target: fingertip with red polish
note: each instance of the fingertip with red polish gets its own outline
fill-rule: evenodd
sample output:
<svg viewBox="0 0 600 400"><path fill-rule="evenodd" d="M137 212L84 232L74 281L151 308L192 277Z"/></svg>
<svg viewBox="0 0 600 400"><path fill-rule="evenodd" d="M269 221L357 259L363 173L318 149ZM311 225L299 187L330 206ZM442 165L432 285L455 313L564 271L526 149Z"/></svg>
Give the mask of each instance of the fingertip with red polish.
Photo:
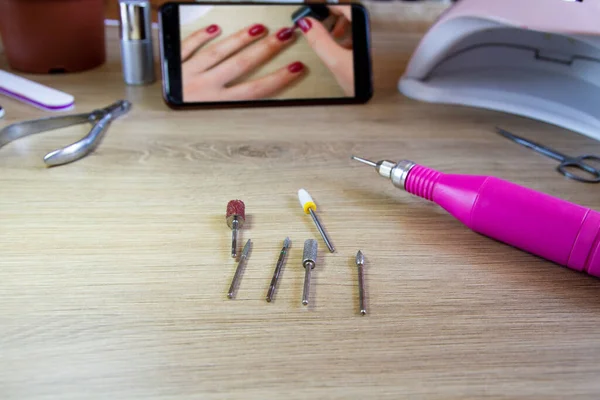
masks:
<svg viewBox="0 0 600 400"><path fill-rule="evenodd" d="M276 36L279 40L284 42L289 40L293 37L294 33L294 29L286 27L281 29L277 32Z"/></svg>
<svg viewBox="0 0 600 400"><path fill-rule="evenodd" d="M288 71L292 73L298 73L304 70L305 68L304 64L301 62L297 61L288 65Z"/></svg>
<svg viewBox="0 0 600 400"><path fill-rule="evenodd" d="M310 20L306 18L302 18L297 22L297 26L305 33L309 31L312 27L312 24Z"/></svg>
<svg viewBox="0 0 600 400"><path fill-rule="evenodd" d="M218 25L212 24L206 28L206 32L210 34L213 34L220 30Z"/></svg>
<svg viewBox="0 0 600 400"><path fill-rule="evenodd" d="M264 25L260 24L255 24L249 29L248 33L252 36L257 36L262 34L266 31L266 27Z"/></svg>

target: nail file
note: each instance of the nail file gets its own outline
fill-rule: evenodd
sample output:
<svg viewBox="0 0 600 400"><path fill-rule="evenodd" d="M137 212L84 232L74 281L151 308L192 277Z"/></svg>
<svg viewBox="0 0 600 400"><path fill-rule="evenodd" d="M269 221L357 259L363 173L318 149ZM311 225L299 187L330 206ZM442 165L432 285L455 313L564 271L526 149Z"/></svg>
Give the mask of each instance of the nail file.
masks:
<svg viewBox="0 0 600 400"><path fill-rule="evenodd" d="M0 93L38 108L48 111L63 111L73 108L74 102L74 97L66 93L49 87L19 76L13 74L6 71L0 70Z"/></svg>

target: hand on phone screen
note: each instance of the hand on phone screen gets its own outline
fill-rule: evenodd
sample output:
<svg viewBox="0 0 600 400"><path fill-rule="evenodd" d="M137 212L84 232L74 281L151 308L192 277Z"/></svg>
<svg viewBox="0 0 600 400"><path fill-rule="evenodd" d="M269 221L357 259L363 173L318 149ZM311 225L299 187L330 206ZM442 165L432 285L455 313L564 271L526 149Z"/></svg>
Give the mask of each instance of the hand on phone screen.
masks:
<svg viewBox="0 0 600 400"><path fill-rule="evenodd" d="M339 17L331 32L319 21L310 17L303 18L297 23L310 45L316 53L335 77L337 81L348 96L354 96L354 62L353 57L351 28L352 26L351 7L343 6L328 6L331 12Z"/></svg>
<svg viewBox="0 0 600 400"><path fill-rule="evenodd" d="M283 28L273 34L269 34L266 27L261 24L254 24L246 27L215 43L209 43L220 36L221 30L217 25L210 25L194 32L183 40L181 47L183 94L185 100L190 102L252 100L269 97L291 84L303 76L306 68L299 60L258 79L229 86L232 82L264 64L295 41L296 35L293 28Z"/></svg>

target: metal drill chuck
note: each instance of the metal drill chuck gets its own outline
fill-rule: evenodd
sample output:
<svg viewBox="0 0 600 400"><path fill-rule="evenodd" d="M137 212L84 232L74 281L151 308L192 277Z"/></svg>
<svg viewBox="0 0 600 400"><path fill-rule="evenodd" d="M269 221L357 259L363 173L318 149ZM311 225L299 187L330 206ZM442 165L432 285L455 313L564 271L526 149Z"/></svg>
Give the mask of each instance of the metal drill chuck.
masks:
<svg viewBox="0 0 600 400"><path fill-rule="evenodd" d="M415 166L414 162L407 160L402 160L397 163L394 163L390 161L385 160L377 163L377 172L383 177L387 178L391 180L393 185L404 190L405 186L406 179L411 169Z"/></svg>
<svg viewBox="0 0 600 400"><path fill-rule="evenodd" d="M384 160L377 162L370 161L356 156L351 156L352 159L374 167L376 169L380 176L391 180L394 186L405 190L405 183L409 173L416 164L409 160L402 160L397 163L391 162L393 161Z"/></svg>

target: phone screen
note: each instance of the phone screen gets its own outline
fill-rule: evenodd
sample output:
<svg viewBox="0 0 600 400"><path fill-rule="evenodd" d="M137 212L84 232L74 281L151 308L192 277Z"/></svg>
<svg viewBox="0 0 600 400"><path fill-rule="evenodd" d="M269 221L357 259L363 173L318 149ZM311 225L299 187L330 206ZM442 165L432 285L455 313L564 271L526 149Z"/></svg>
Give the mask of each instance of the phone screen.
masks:
<svg viewBox="0 0 600 400"><path fill-rule="evenodd" d="M165 58L163 78L168 80L165 86L169 101L180 105L290 102L294 103L365 102L371 97L371 70L368 37L367 15L363 8L357 5L289 4L171 3L161 9L161 25L162 45L171 48Z"/></svg>

